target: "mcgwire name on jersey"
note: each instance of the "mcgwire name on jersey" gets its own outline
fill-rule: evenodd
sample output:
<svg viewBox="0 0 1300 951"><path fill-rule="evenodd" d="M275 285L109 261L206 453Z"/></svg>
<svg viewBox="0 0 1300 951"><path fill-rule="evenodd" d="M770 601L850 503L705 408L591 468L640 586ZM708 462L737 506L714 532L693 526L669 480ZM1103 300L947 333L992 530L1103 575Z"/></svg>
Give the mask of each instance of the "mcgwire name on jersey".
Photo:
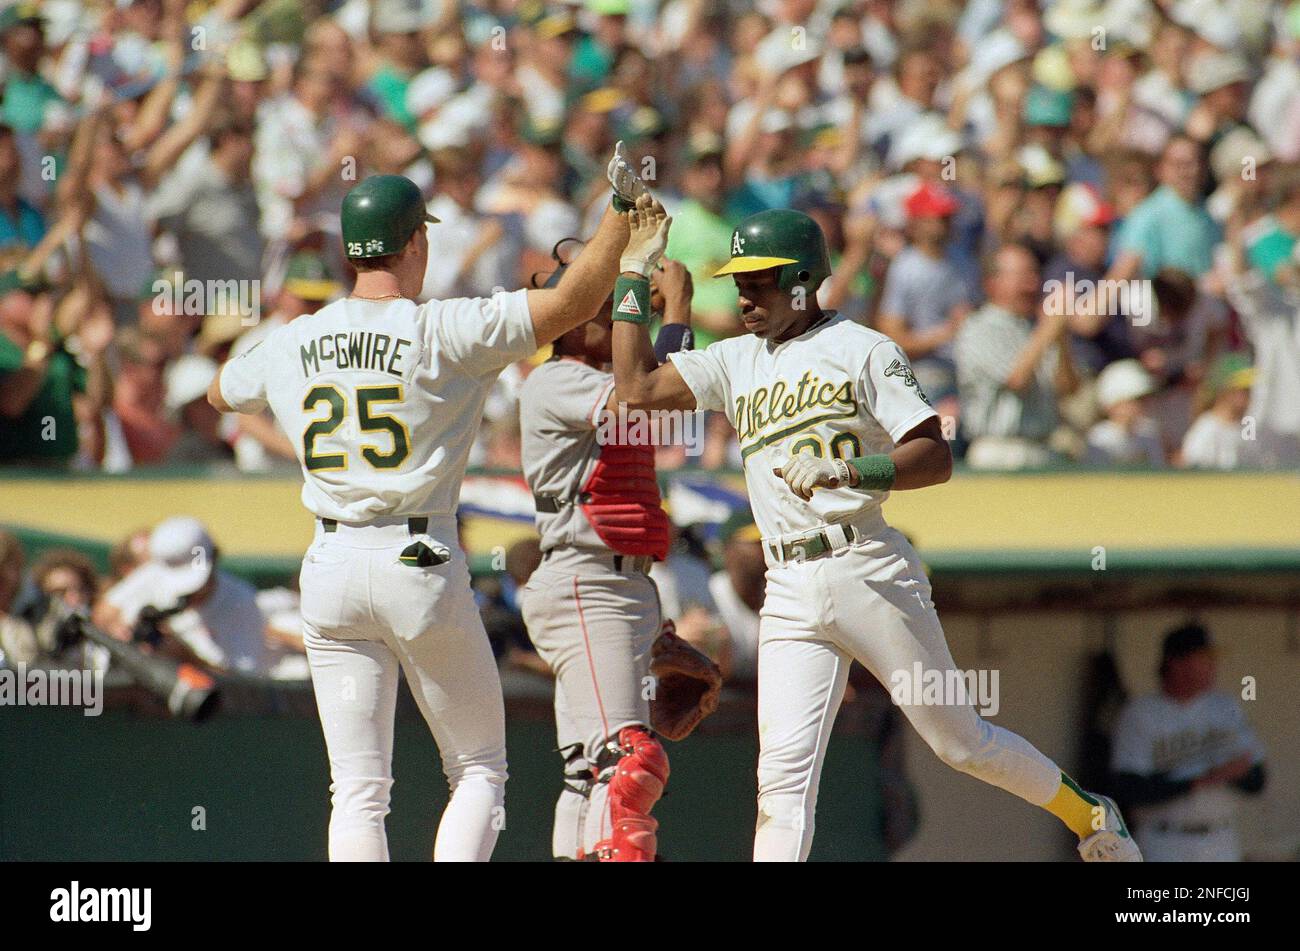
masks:
<svg viewBox="0 0 1300 951"><path fill-rule="evenodd" d="M809 411L821 408L845 407L845 411L836 413L836 417L857 415L857 407L852 381L846 380L841 383L823 382L809 370L805 372L792 392L783 380L778 380L770 387L758 387L747 396L743 395L736 398L735 427L742 443L773 425L794 420Z"/></svg>
<svg viewBox="0 0 1300 951"><path fill-rule="evenodd" d="M308 345L299 345L304 376L309 377L322 372L322 364L327 364L323 369L377 370L401 378L404 372L399 363L405 355L404 350L413 344L410 340L370 331L354 331L326 334L312 339Z"/></svg>

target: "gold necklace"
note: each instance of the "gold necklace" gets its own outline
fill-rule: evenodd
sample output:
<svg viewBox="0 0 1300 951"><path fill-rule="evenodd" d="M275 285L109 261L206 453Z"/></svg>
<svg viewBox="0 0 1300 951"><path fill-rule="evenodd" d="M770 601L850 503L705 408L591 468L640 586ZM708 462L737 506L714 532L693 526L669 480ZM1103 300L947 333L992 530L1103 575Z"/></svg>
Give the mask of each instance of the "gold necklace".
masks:
<svg viewBox="0 0 1300 951"><path fill-rule="evenodd" d="M375 296L368 296L353 294L349 296L355 299L374 301L378 301L394 299L401 299L402 295L399 293L395 294L391 294Z"/></svg>

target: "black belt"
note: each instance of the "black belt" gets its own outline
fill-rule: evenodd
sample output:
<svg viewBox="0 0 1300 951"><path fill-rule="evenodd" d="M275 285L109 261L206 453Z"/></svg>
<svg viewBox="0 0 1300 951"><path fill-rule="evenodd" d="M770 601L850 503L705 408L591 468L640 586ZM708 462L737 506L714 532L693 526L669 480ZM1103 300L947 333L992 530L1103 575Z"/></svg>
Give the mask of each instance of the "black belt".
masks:
<svg viewBox="0 0 1300 951"><path fill-rule="evenodd" d="M534 498L535 508L538 513L551 514L557 513L564 507L574 504L574 499L564 499L554 496L535 494ZM585 504L590 502L590 494L585 492L576 497L577 504Z"/></svg>
<svg viewBox="0 0 1300 951"><path fill-rule="evenodd" d="M408 517L407 522L408 529L411 535L426 534L428 529L429 517ZM332 533L336 532L339 524L337 520L330 518L321 518L320 522L325 533Z"/></svg>

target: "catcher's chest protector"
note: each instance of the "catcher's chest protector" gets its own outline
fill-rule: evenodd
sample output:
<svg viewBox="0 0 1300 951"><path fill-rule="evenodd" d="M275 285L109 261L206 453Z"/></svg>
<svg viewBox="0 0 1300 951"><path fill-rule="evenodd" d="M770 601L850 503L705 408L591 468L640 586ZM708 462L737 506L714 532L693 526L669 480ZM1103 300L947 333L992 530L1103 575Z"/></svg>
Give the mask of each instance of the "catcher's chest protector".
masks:
<svg viewBox="0 0 1300 951"><path fill-rule="evenodd" d="M580 507L599 538L616 553L629 556L651 555L660 560L666 557L669 545L669 520L662 506L654 465L654 447L649 445L630 446L606 444L602 447L595 467L580 496Z"/></svg>

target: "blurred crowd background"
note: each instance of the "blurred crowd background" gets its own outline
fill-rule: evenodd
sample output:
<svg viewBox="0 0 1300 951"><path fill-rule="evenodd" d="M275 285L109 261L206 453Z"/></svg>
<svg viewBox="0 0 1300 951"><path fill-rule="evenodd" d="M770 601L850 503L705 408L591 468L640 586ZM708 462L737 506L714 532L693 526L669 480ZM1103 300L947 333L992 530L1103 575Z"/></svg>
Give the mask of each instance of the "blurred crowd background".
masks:
<svg viewBox="0 0 1300 951"><path fill-rule="evenodd" d="M202 396L221 361L349 288L336 213L346 189L369 173L402 172L420 184L438 218L424 297L476 295L527 285L553 268L556 242L589 233L608 200L603 165L620 138L675 218L669 252L691 270L698 345L739 332L733 283L712 278L740 218L768 207L796 207L816 217L829 237L835 269L820 302L880 328L904 345L959 454L971 467L1111 466L1281 468L1300 462L1300 4L1256 0L761 0L589 0L582 2L415 0L49 0L0 8L0 463L120 472L167 463L292 473L293 446L269 417L218 417ZM508 368L490 401L472 464L518 469L517 391L531 362ZM740 461L729 425L710 419L702 451L663 450L664 468L729 468Z"/></svg>

